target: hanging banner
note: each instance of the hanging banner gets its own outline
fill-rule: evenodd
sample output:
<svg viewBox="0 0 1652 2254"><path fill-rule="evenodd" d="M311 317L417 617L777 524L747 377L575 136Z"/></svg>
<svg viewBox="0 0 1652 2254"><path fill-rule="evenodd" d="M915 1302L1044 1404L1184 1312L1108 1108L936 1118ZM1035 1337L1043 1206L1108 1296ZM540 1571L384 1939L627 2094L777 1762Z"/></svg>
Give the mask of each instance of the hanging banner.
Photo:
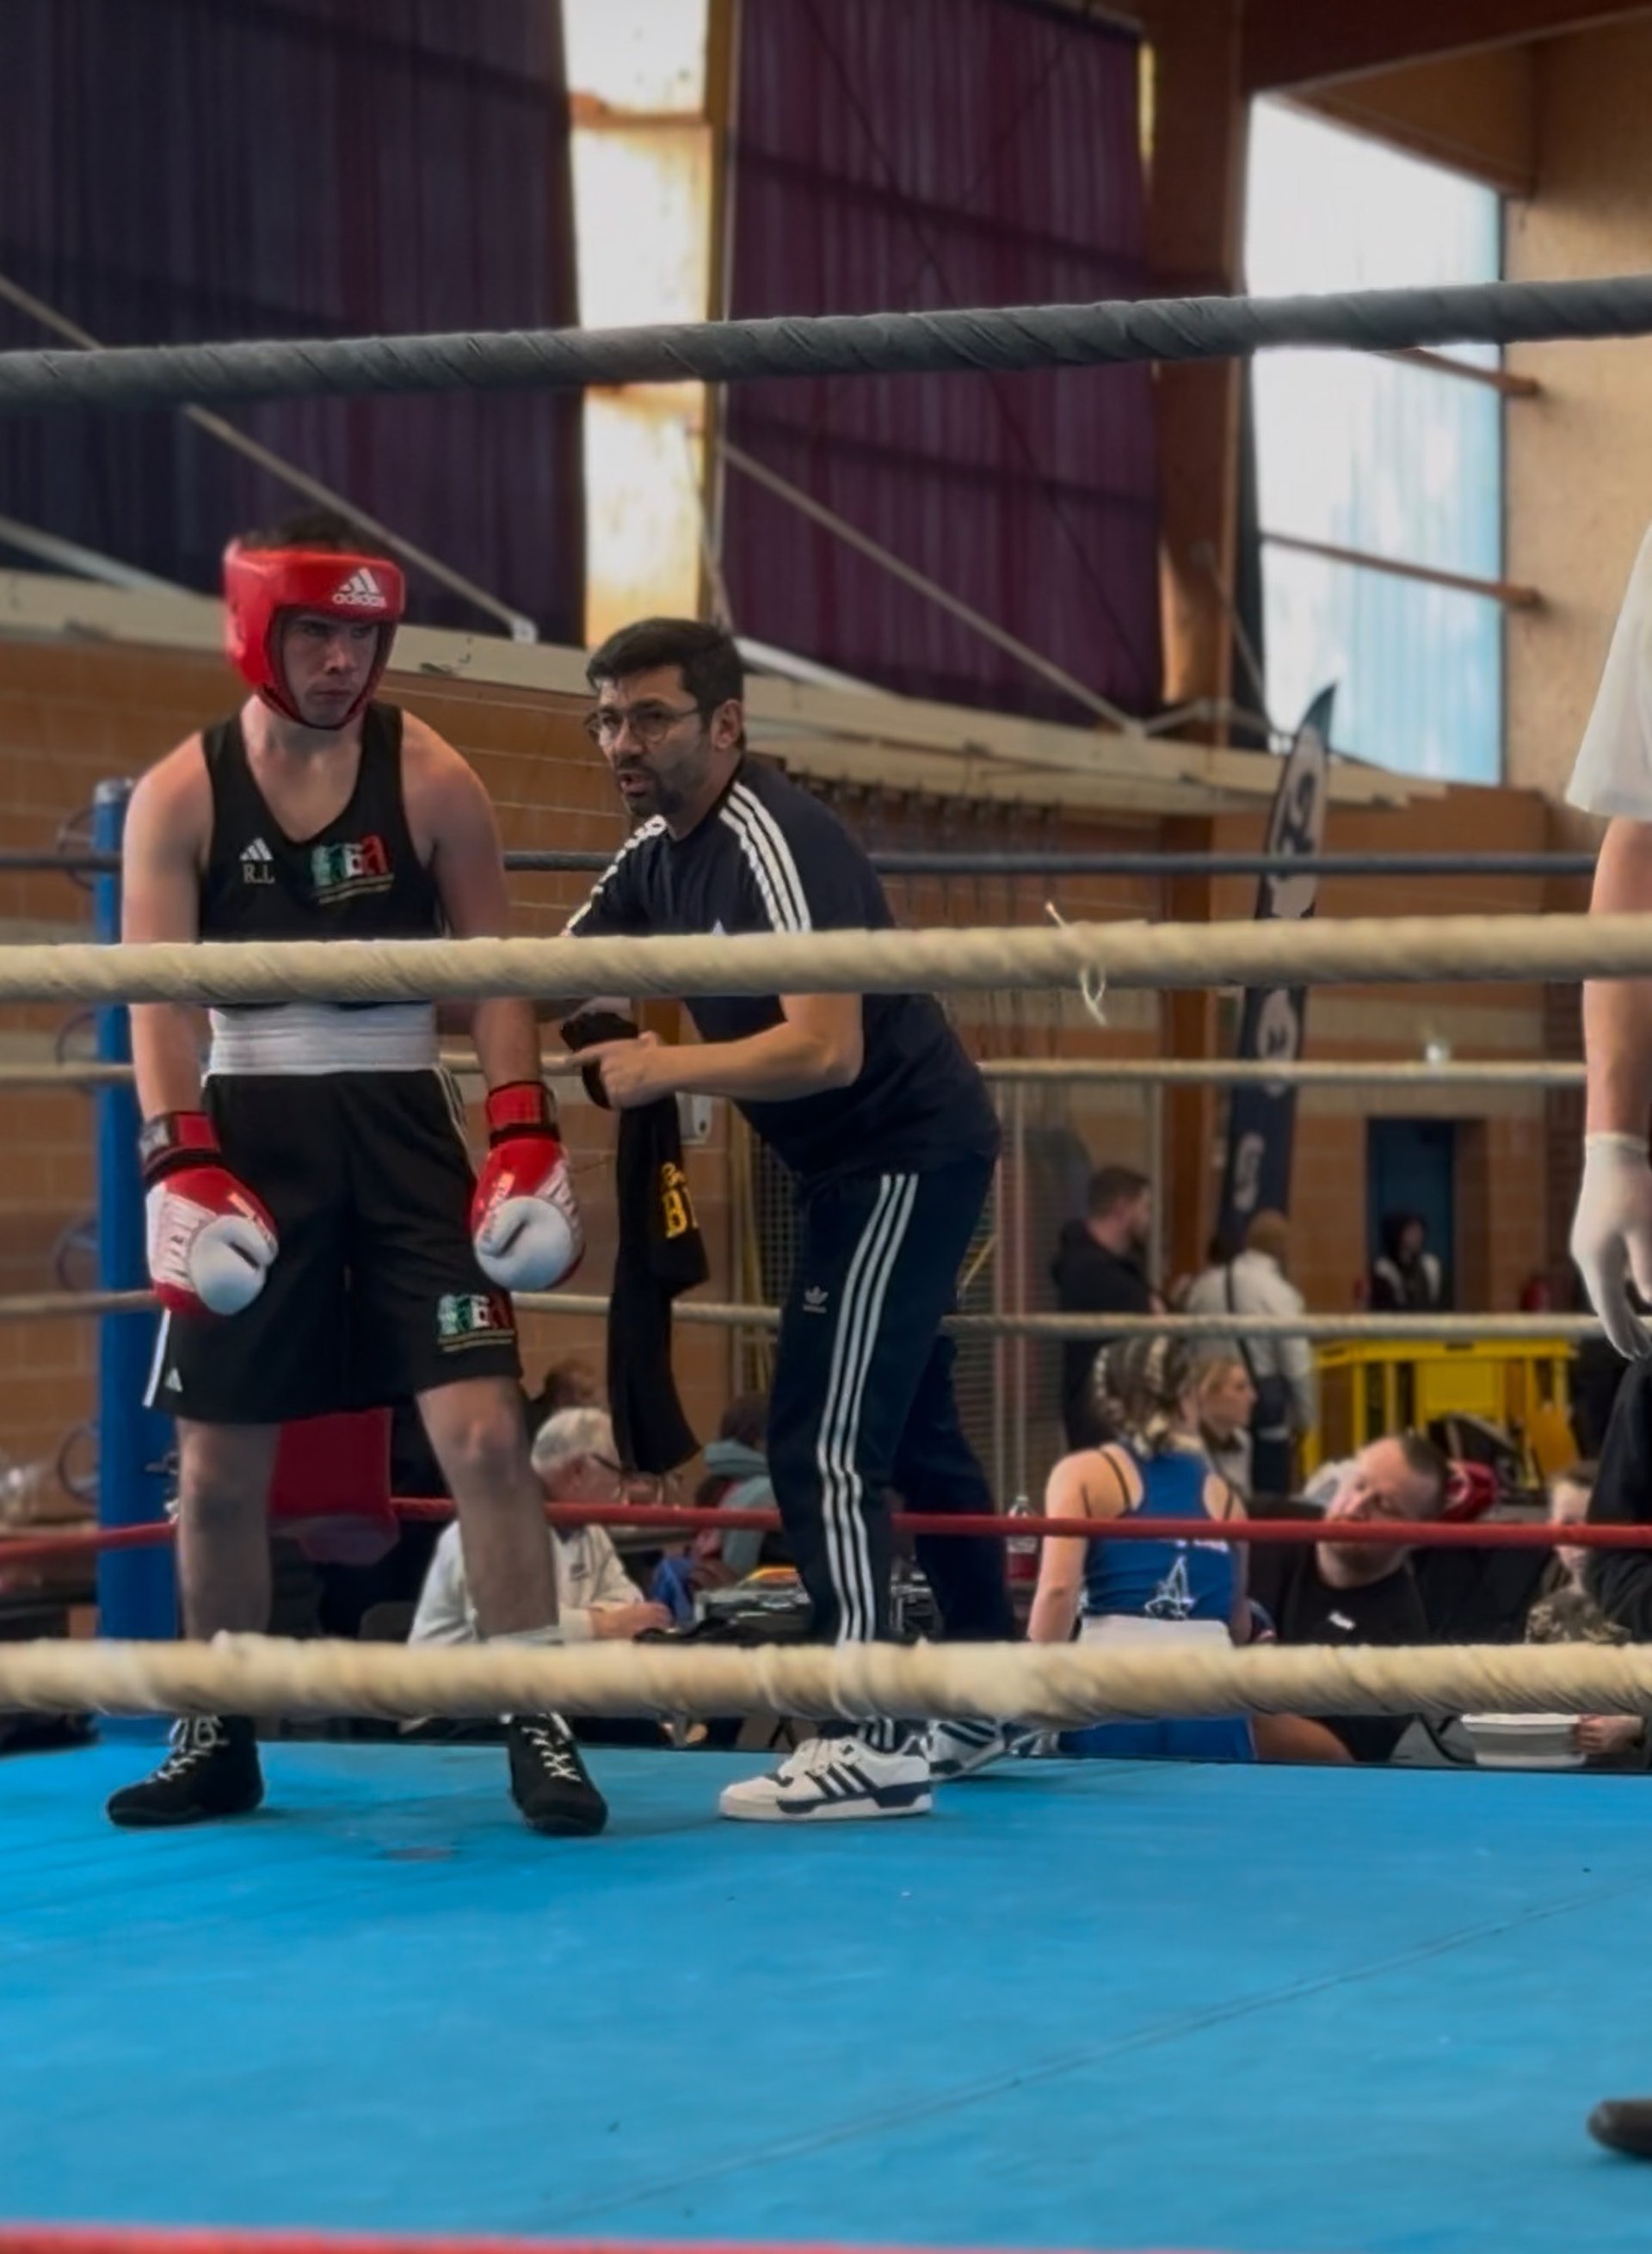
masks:
<svg viewBox="0 0 1652 2254"><path fill-rule="evenodd" d="M1221 1236L1234 1252L1242 1247L1249 1222L1259 1209L1288 1210L1295 1111L1295 1088L1281 1082L1236 1087L1230 1094L1225 1172L1218 1224ZM1286 759L1270 814L1264 850L1270 856L1313 857L1321 852L1326 816L1328 738L1335 690L1328 688L1313 699ZM1293 1060L1302 1053L1306 994L1303 988L1252 989L1247 990L1237 1053L1241 1060ZM1314 912L1317 877L1306 872L1302 876L1266 876L1260 882L1256 914L1258 920L1306 918Z"/></svg>

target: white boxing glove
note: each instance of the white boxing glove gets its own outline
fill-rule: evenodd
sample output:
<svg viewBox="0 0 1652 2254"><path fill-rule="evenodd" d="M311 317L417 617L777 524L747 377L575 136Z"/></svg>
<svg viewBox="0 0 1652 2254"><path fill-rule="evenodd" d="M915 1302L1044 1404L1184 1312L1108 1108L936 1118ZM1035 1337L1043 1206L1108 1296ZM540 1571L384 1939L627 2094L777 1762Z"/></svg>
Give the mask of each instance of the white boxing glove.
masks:
<svg viewBox="0 0 1652 2254"><path fill-rule="evenodd" d="M226 1168L210 1122L199 1111L163 1115L144 1124L139 1149L146 1189L147 1265L158 1298L168 1312L187 1316L234 1316L257 1298L279 1247L273 1220L261 1200Z"/></svg>
<svg viewBox="0 0 1652 2254"><path fill-rule="evenodd" d="M584 1228L571 1177L542 1082L509 1083L492 1090L486 1102L491 1146L475 1186L471 1212L472 1240L478 1262L487 1279L508 1292L546 1291L567 1280L578 1267L584 1249Z"/></svg>
<svg viewBox="0 0 1652 2254"><path fill-rule="evenodd" d="M1631 1282L1643 1300L1652 1303L1652 1173L1646 1138L1628 1133L1599 1132L1586 1137L1584 1170L1571 1236L1571 1252L1585 1280L1589 1298L1615 1348L1632 1360L1652 1354L1652 1334L1631 1305L1628 1287Z"/></svg>

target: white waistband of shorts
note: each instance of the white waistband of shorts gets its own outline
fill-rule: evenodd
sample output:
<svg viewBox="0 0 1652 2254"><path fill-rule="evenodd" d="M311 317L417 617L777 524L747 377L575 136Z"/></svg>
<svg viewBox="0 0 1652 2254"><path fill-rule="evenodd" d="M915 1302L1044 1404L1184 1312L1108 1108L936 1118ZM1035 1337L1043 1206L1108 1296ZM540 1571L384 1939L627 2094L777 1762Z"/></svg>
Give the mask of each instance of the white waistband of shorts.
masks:
<svg viewBox="0 0 1652 2254"><path fill-rule="evenodd" d="M1173 1641L1231 1642L1230 1634L1226 1622L1208 1619L1177 1620L1125 1614L1106 1614L1083 1618L1081 1628L1081 1640L1086 1642L1126 1643Z"/></svg>
<svg viewBox="0 0 1652 2254"><path fill-rule="evenodd" d="M212 1012L208 1074L317 1075L351 1071L430 1070L438 1065L438 1040L434 1005L421 1002L385 1004L348 1009L325 1003L296 1002L269 1008Z"/></svg>

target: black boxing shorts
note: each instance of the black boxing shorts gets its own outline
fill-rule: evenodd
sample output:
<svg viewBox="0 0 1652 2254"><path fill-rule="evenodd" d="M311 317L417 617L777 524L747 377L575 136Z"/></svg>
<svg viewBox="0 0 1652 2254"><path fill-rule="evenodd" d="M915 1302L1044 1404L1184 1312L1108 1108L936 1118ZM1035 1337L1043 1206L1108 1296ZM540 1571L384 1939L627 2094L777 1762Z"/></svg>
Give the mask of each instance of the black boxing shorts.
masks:
<svg viewBox="0 0 1652 2254"><path fill-rule="evenodd" d="M433 1069L378 1072L211 1076L203 1096L228 1169L262 1200L276 1224L280 1249L260 1297L239 1315L164 1318L147 1397L158 1411L206 1424L271 1424L398 1402L470 1376L521 1377L510 1298L485 1278L472 1250L468 1212L474 1179L451 1083Z"/></svg>

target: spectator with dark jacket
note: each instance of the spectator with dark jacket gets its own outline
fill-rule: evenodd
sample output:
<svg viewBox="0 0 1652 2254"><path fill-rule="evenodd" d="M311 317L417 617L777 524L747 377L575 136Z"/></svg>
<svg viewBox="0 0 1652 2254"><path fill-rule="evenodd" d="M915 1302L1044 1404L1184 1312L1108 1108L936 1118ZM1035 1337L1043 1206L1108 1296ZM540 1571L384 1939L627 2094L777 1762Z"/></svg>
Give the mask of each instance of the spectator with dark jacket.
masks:
<svg viewBox="0 0 1652 2254"><path fill-rule="evenodd" d="M539 1391L527 1396L526 1413L531 1442L545 1422L552 1416L565 1409L600 1407L603 1404L601 1383L594 1367L579 1356L568 1356L547 1367Z"/></svg>
<svg viewBox="0 0 1652 2254"><path fill-rule="evenodd" d="M1652 1524L1652 1358L1640 1358L1626 1363L1604 1437L1586 1515L1589 1524ZM1652 1550L1589 1550L1584 1586L1606 1619L1626 1630L1631 1641L1652 1642Z"/></svg>
<svg viewBox="0 0 1652 2254"><path fill-rule="evenodd" d="M1129 1166L1110 1165L1098 1169L1090 1181L1086 1217L1065 1223L1051 1270L1060 1310L1065 1312L1150 1315L1159 1305L1144 1269L1152 1231L1152 1193L1147 1176ZM1095 1340L1068 1340L1063 1344L1061 1412L1069 1452L1095 1447L1110 1440L1093 1395L1089 1381L1099 1347Z"/></svg>
<svg viewBox="0 0 1652 2254"><path fill-rule="evenodd" d="M1373 1311L1427 1313L1441 1310L1446 1305L1444 1272L1438 1257L1426 1248L1426 1226L1421 1216L1410 1212L1391 1212L1383 1217L1381 1232L1382 1250L1372 1266L1368 1286L1369 1306Z"/></svg>
<svg viewBox="0 0 1652 2254"><path fill-rule="evenodd" d="M1627 1364L1609 1338L1600 1333L1579 1340L1575 1349L1569 1390L1572 1429L1580 1458L1595 1461L1601 1455L1614 1404L1624 1377ZM1568 1264L1560 1306L1568 1312L1586 1315L1592 1312L1586 1289L1575 1264ZM1639 1306L1639 1294L1633 1294L1631 1304Z"/></svg>
<svg viewBox="0 0 1652 2254"><path fill-rule="evenodd" d="M1429 1641L1428 1618L1411 1567L1404 1530L1408 1523L1438 1518L1445 1503L1451 1467L1440 1452L1421 1435L1404 1432L1371 1442L1347 1466L1324 1515L1318 1540L1304 1546L1258 1545L1251 1558L1250 1590L1266 1617L1266 1628L1282 1644L1414 1645ZM1258 1757L1265 1761L1387 1762L1408 1726L1408 1717L1257 1717L1254 1731ZM1394 1544L1340 1542L1334 1536L1338 1522L1388 1522L1395 1528ZM1303 1507L1270 1505L1270 1515L1312 1515Z"/></svg>
<svg viewBox="0 0 1652 2254"><path fill-rule="evenodd" d="M1589 1589L1590 1550L1582 1547L1558 1546L1543 1577L1525 1624L1528 1642L1626 1643L1633 1640L1627 1628L1606 1615ZM1652 1762L1652 1739L1643 1717L1635 1714L1611 1713L1578 1716L1573 1723L1573 1745L1592 1766L1645 1770ZM1592 1464L1579 1461L1549 1481L1550 1524L1563 1528L1586 1520L1598 1472Z"/></svg>

